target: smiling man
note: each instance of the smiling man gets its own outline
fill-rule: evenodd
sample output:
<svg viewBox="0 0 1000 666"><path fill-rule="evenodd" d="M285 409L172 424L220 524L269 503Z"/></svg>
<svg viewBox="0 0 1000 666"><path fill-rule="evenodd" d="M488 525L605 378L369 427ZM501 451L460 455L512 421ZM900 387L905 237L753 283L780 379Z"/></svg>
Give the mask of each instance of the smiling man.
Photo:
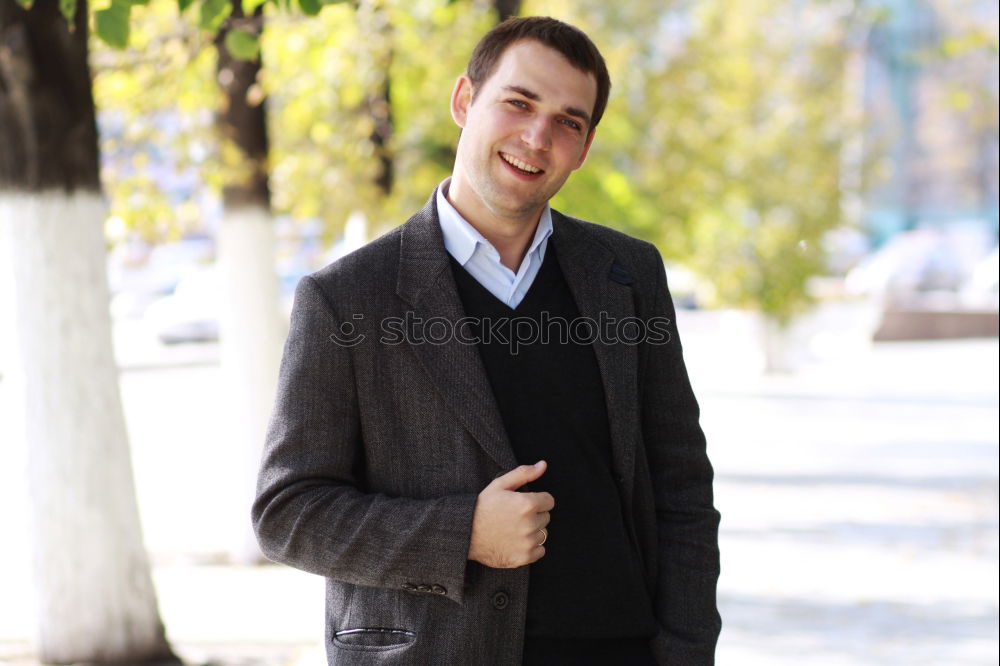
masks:
<svg viewBox="0 0 1000 666"><path fill-rule="evenodd" d="M297 293L252 514L259 541L266 556L327 578L326 646L329 664L558 665L712 664L720 623L716 605L718 513L713 509L711 468L680 346L662 262L654 246L603 227L554 212L547 203L585 159L607 102L610 83L603 59L586 34L551 17L509 19L482 38L451 95L451 113L461 130L454 170L412 219L374 242L302 280Z"/></svg>

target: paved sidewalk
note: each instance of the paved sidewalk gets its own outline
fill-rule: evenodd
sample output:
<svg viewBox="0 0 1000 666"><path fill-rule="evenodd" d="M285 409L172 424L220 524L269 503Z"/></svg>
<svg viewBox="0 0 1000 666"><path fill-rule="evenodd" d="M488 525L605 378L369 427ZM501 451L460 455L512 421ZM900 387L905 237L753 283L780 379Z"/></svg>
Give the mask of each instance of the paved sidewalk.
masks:
<svg viewBox="0 0 1000 666"><path fill-rule="evenodd" d="M717 505L722 513L720 603L724 623L717 663L738 666L884 665L983 666L998 663L998 405L997 346L995 341L879 345L871 357L820 368L789 379L773 378L735 389L718 382L703 388L704 421L717 471Z"/></svg>
<svg viewBox="0 0 1000 666"><path fill-rule="evenodd" d="M870 351L812 366L793 376L763 377L722 357L716 344L702 344L695 325L682 331L717 474L717 503L723 515L720 602L725 626L717 655L720 666L904 665L965 666L998 664L998 344L996 340L878 344ZM220 429L217 410L218 366L207 364L126 371L122 378L146 539L156 564L155 577L163 617L174 645L187 663L233 666L322 665L323 586L321 578L278 566L248 567L224 565L224 554L245 524L246 514L236 501L242 481L232 472L233 451ZM25 547L22 460L0 446L0 504L10 537L0 552L0 662L30 665L31 609ZM728 348L729 359L746 358L747 348ZM0 382L0 429L6 407ZM194 457L204 462L197 470L188 465Z"/></svg>

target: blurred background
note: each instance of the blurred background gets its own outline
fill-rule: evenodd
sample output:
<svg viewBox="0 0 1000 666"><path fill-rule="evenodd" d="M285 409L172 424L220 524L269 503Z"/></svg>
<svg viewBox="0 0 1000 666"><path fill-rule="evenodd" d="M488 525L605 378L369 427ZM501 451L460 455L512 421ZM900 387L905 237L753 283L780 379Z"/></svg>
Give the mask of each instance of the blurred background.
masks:
<svg viewBox="0 0 1000 666"><path fill-rule="evenodd" d="M557 209L652 241L664 255L687 359L716 471L722 554L720 665L1000 664L998 593L998 7L983 0L675 0L608 3L596 0L242 0L0 1L0 521L0 661L16 664L132 661L174 653L190 664L323 664L323 579L263 561L250 534L249 505L294 287L299 279L406 220L450 172L458 133L447 110L451 88L479 37L505 15L548 14L573 23L590 35L606 57L614 86L589 159L552 202Z"/></svg>

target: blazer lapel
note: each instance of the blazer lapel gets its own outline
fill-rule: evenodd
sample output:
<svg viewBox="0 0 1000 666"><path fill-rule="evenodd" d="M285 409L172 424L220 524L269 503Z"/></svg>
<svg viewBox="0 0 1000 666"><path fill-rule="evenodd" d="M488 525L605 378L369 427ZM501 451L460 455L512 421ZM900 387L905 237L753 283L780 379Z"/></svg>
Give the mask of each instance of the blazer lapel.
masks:
<svg viewBox="0 0 1000 666"><path fill-rule="evenodd" d="M603 322L617 323L635 317L630 275L624 267L616 263L614 254L605 246L594 239L584 225L553 210L553 241L558 249L559 264L581 315L598 323L600 330L608 329L626 340L630 329L616 325L605 326ZM638 438L637 352L635 344L603 338L593 344L605 391L611 435L614 472L623 482L624 497L629 500L632 496L636 442Z"/></svg>
<svg viewBox="0 0 1000 666"><path fill-rule="evenodd" d="M461 343L453 334L442 344L427 342L411 345L414 352L450 409L490 457L504 470L513 469L517 462L508 438L477 346ZM443 318L453 325L465 315L453 278L437 215L435 191L426 205L403 226L400 244L400 258L397 282L397 293L410 307L416 321L426 322L432 318Z"/></svg>

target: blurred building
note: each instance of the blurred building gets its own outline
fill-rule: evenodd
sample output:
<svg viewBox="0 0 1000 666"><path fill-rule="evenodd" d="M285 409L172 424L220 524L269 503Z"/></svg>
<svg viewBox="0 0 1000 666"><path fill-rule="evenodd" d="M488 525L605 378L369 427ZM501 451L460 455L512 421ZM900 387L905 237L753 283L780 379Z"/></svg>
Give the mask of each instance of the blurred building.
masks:
<svg viewBox="0 0 1000 666"><path fill-rule="evenodd" d="M997 271L998 195L1000 140L998 136L998 5L990 0L865 0L874 18L859 45L861 59L858 86L866 126L860 162L868 166L859 222L875 248L848 277L849 290L882 296L885 310L875 340L998 335L998 278Z"/></svg>
<svg viewBox="0 0 1000 666"><path fill-rule="evenodd" d="M991 231L995 243L998 224L998 63L996 50L998 7L994 0L866 0L876 17L864 41L863 104L869 127L865 139L865 154L884 156L874 167L864 204L864 224L878 245L897 232L932 225L980 223Z"/></svg>

